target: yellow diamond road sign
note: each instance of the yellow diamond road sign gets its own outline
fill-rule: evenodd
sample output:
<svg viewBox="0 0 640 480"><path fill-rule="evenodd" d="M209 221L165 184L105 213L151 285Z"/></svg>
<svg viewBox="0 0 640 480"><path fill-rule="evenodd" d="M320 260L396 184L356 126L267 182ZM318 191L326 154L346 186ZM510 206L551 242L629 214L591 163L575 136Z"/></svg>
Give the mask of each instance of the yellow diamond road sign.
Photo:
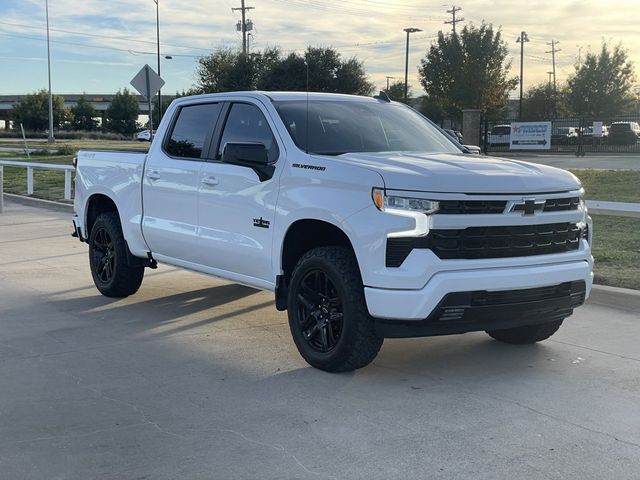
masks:
<svg viewBox="0 0 640 480"><path fill-rule="evenodd" d="M130 84L147 100L155 96L165 83L163 79L147 64L141 69L131 81Z"/></svg>

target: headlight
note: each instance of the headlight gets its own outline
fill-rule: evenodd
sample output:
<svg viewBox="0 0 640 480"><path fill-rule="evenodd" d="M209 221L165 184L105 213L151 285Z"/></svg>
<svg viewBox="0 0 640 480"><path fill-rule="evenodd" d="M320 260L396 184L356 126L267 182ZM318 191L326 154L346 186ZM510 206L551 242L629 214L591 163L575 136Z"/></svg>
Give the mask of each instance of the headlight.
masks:
<svg viewBox="0 0 640 480"><path fill-rule="evenodd" d="M374 203L379 210L392 213L394 211L402 211L419 212L428 215L437 212L439 207L439 202L431 200L410 197L394 196L386 195L382 189L376 188L372 188L372 198Z"/></svg>

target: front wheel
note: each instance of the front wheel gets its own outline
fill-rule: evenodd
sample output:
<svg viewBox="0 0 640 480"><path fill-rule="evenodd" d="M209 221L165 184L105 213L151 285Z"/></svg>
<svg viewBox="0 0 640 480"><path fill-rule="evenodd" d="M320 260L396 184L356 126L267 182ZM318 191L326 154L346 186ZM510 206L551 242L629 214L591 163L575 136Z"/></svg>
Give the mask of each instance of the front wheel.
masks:
<svg viewBox="0 0 640 480"><path fill-rule="evenodd" d="M375 334L373 318L368 313L364 296L364 290L358 266L353 252L345 247L320 247L309 251L299 260L292 273L288 296L288 315L291 332L295 343L301 355L311 366L330 372L341 372L354 370L368 365L376 356L384 340Z"/></svg>
<svg viewBox="0 0 640 480"><path fill-rule="evenodd" d="M486 332L491 337L499 341L512 344L530 344L545 340L552 336L558 330L562 324L563 320L559 320L540 324L524 326L505 329L494 330L490 330Z"/></svg>
<svg viewBox="0 0 640 480"><path fill-rule="evenodd" d="M99 214L91 230L89 238L89 255L90 267L94 283L99 291L104 295L110 297L126 297L136 292L140 287L144 274L144 266L128 266L127 246L122 231L120 221L116 212Z"/></svg>

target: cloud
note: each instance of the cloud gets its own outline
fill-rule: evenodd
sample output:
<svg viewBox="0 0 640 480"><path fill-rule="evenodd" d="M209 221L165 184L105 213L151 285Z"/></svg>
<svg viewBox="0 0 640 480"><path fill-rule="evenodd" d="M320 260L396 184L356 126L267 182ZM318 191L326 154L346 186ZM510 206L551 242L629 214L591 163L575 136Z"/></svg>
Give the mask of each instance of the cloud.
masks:
<svg viewBox="0 0 640 480"><path fill-rule="evenodd" d="M416 26L424 31L411 35L410 82L418 91L417 67L438 30L451 28L443 22L449 18L444 5L425 5L424 0L350 0L256 0L247 3L256 8L248 13L255 25L252 41L255 49L278 45L285 51L301 51L308 45L336 46L347 57L356 56L363 61L372 79L380 86L386 83L386 75L404 78L405 26ZM530 0L525 4L503 0L466 0L459 15L477 24L484 20L501 27L509 46L513 75L517 75L520 61L519 45L514 42L520 31L527 31L531 40L525 47L525 84L545 82L552 63L546 43L553 39L560 41L557 63L558 78L562 80L572 72L580 44L583 56L588 49L597 50L603 40L626 45L637 64L640 59L640 40L637 34L640 16L637 0L617 0L614 8L601 0L564 1L550 0ZM114 90L128 82L126 68L144 62L154 63L156 26L155 21L155 4L151 1L105 0L50 0L51 39L62 42L55 44L53 63L73 63L115 68L97 76L95 71L84 72L87 78L104 78L103 92ZM171 90L189 88L194 76L184 74L191 67L195 70L194 57L221 46L240 46L240 34L234 29L240 14L231 10L240 3L235 0L193 0L187 3L174 0L159 0L161 29L162 54L174 55L174 60L163 63L163 73ZM0 12L0 32L40 38L32 40L3 37L0 54L8 57L18 52L25 57L41 57L44 28L44 2L37 0L4 0ZM85 79L81 70L80 75L58 76L66 91L82 91ZM131 55L128 50L150 53L137 57ZM7 23L29 24L32 28L7 25ZM29 52L20 51L16 45L26 46ZM21 85L17 77L14 89Z"/></svg>

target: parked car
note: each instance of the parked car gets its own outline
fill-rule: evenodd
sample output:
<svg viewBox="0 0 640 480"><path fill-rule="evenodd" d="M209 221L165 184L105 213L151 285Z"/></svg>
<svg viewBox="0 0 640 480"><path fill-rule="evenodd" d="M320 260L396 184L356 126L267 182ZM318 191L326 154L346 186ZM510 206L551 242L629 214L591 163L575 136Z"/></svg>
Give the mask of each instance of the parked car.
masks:
<svg viewBox="0 0 640 480"><path fill-rule="evenodd" d="M593 136L594 130L592 125L587 127L583 127L580 133L582 137L582 142L585 144L599 144L606 143L608 139L608 127L602 126L601 134L598 138Z"/></svg>
<svg viewBox="0 0 640 480"><path fill-rule="evenodd" d="M578 129L575 127L556 127L552 129L551 142L552 144L567 145L572 145L577 143L578 137Z"/></svg>
<svg viewBox="0 0 640 480"><path fill-rule="evenodd" d="M509 145L510 143L511 126L507 124L493 126L487 139L488 145L493 146Z"/></svg>
<svg viewBox="0 0 640 480"><path fill-rule="evenodd" d="M447 134L460 143L462 143L463 139L463 136L461 132L456 130L450 129L443 129Z"/></svg>
<svg viewBox="0 0 640 480"><path fill-rule="evenodd" d="M139 141L151 141L151 131L147 129L139 132L136 135L136 139ZM155 131L153 133L155 136Z"/></svg>
<svg viewBox="0 0 640 480"><path fill-rule="evenodd" d="M640 125L636 122L627 121L629 122L616 122L612 123L609 129L609 136L608 140L610 144L621 145L629 145L637 143L638 139L640 139Z"/></svg>
<svg viewBox="0 0 640 480"><path fill-rule="evenodd" d="M310 365L333 373L364 367L375 358L385 338L424 336L484 331L497 340L514 344L532 343L548 339L588 296L592 285L591 222L584 205L581 184L572 173L544 165L470 155L424 117L403 104L383 99L334 94L281 92L232 92L179 98L171 103L147 154L80 150L77 158L74 235L88 244L89 265L95 286L104 296L123 297L134 294L142 284L145 268L155 268L159 261L275 293L275 308L288 311L289 328L298 351Z"/></svg>

